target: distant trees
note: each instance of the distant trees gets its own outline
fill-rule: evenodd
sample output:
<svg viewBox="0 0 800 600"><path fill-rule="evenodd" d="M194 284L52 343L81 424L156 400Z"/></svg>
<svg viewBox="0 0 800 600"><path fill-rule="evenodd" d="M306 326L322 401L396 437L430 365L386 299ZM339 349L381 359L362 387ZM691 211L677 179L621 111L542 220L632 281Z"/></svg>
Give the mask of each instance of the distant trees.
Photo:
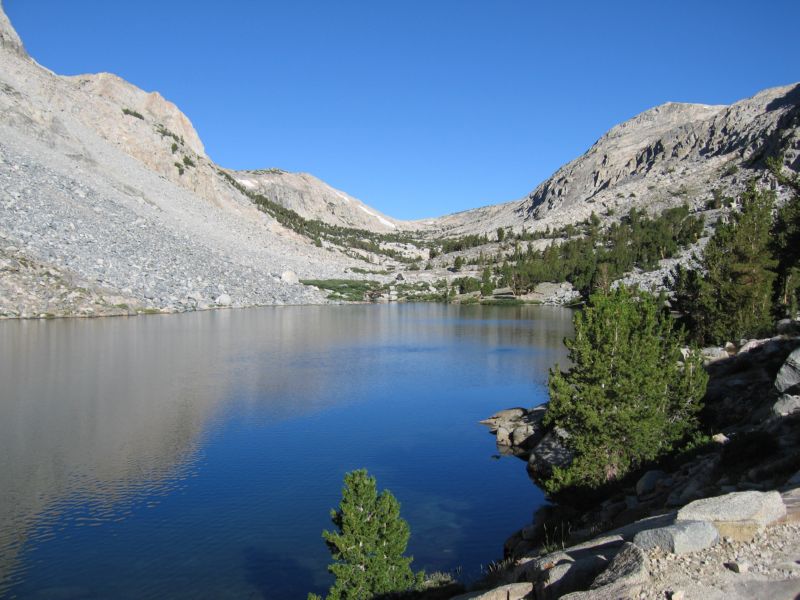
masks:
<svg viewBox="0 0 800 600"><path fill-rule="evenodd" d="M586 308L574 316L575 338L566 342L572 367L564 373L557 366L550 371L549 383L550 399L544 424L563 429L568 437L567 444L575 455L569 467L555 468L553 475L544 483L546 491L553 493L575 486L597 487L622 477L636 467L669 451L679 442L695 431L700 404L708 378L697 354L684 358L681 352L683 333L675 328L673 320L663 309L663 299L641 291L621 286L609 293L594 293Z"/></svg>
<svg viewBox="0 0 800 600"><path fill-rule="evenodd" d="M604 229L600 227L600 219L594 214L577 227L567 225L562 232L567 238L562 242L551 244L542 251L534 251L530 246L526 252L518 251L511 262L501 266L501 285L513 287L515 291L526 292L541 282L555 282L568 281L586 297L597 287L608 287L608 283L637 267L644 269L655 269L659 260L673 256L680 249L696 241L703 231L703 218L691 216L687 205L666 210L656 217L649 217L642 211L631 209L626 217Z"/></svg>
<svg viewBox="0 0 800 600"><path fill-rule="evenodd" d="M406 591L421 585L424 575L420 573L415 575L410 567L413 558L404 556L410 534L409 525L400 516L400 504L387 489L378 494L375 478L368 475L366 470L361 469L346 474L339 509L331 511L331 518L336 530L324 531L323 536L334 561L327 569L337 578L327 596L327 600L369 600L379 596ZM309 600L320 600L319 596L309 593Z"/></svg>

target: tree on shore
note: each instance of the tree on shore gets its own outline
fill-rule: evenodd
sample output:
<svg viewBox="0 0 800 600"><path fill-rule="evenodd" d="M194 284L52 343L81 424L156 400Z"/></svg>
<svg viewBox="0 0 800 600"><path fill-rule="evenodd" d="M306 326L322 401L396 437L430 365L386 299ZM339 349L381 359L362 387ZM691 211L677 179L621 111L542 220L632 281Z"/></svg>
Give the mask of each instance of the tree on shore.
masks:
<svg viewBox="0 0 800 600"><path fill-rule="evenodd" d="M337 578L327 596L327 600L367 600L383 595L407 591L421 584L423 573L413 574L410 565L414 558L404 556L410 534L409 525L400 516L400 504L387 489L378 494L375 478L368 475L366 470L362 469L345 474L340 508L331 511L331 518L336 530L324 531L323 536L334 561L327 569ZM309 594L309 600L320 599L317 595Z"/></svg>
<svg viewBox="0 0 800 600"><path fill-rule="evenodd" d="M694 352L685 358L682 354L683 332L676 329L673 320L663 309L663 299L642 291L621 286L614 291L592 295L586 308L574 316L575 338L565 340L572 368L562 373L557 366L550 371L549 384L550 400L544 424L565 430L574 457L570 465L555 469L551 478L544 482L547 491L553 493L575 486L597 487L623 477L633 469L670 451L697 428L697 416L708 379L698 355Z"/></svg>

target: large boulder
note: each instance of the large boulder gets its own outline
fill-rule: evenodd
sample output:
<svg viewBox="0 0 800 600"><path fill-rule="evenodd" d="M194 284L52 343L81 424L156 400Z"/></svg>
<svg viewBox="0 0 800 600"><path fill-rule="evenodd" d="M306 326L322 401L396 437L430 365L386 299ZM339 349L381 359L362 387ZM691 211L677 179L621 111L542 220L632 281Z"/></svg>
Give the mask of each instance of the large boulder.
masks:
<svg viewBox="0 0 800 600"><path fill-rule="evenodd" d="M515 424L519 422L528 412L525 408L519 407L507 409L499 411L479 423L488 426L491 432L495 433L499 427L503 427L508 430L513 430Z"/></svg>
<svg viewBox="0 0 800 600"><path fill-rule="evenodd" d="M667 477L666 472L659 470L649 470L637 482L635 488L637 496L642 497L654 491L659 481L661 481Z"/></svg>
<svg viewBox="0 0 800 600"><path fill-rule="evenodd" d="M528 461L527 471L535 479L546 478L553 474L553 467L567 467L572 461L575 453L566 445L570 435L563 429L556 427L545 434L539 443L532 448Z"/></svg>
<svg viewBox="0 0 800 600"><path fill-rule="evenodd" d="M512 575L515 580L532 582L535 587L537 600L545 600L558 598L570 592L587 588L594 580L609 564L624 543L621 538L612 536L598 539L539 557L531 558L525 557L520 560Z"/></svg>
<svg viewBox="0 0 800 600"><path fill-rule="evenodd" d="M633 543L645 550L659 549L674 554L682 554L706 549L716 544L720 540L716 529L711 523L704 521L681 521L672 525L640 532L634 536Z"/></svg>
<svg viewBox="0 0 800 600"><path fill-rule="evenodd" d="M779 393L784 394L796 388L800 388L800 348L796 348L788 357L779 371L775 380L775 387Z"/></svg>
<svg viewBox="0 0 800 600"><path fill-rule="evenodd" d="M767 525L781 519L786 513L786 508L778 491L765 492L743 491L694 501L679 510L677 516L677 521L707 521L713 524L721 536L744 541L750 540Z"/></svg>
<svg viewBox="0 0 800 600"><path fill-rule="evenodd" d="M562 596L562 600L603 600L638 599L642 589L649 581L649 561L643 550L634 544L626 543L603 572L595 578L588 591L575 592Z"/></svg>

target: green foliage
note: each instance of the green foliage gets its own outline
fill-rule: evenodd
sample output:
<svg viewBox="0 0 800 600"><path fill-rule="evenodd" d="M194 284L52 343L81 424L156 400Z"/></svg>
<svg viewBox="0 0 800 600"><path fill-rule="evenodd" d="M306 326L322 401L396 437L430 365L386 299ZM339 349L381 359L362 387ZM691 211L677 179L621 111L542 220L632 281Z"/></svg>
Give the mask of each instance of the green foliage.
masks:
<svg viewBox="0 0 800 600"><path fill-rule="evenodd" d="M332 225L319 220L306 219L294 211L267 197L247 189L233 177L224 171L218 169L218 174L222 177L233 187L256 204L259 209L273 217L284 226L308 238L313 242L317 238L351 249L356 249L383 255L407 264L415 263L416 259L405 256L401 251L381 245L385 243L408 244L419 246L419 242L409 233L403 232L380 234L365 230Z"/></svg>
<svg viewBox="0 0 800 600"><path fill-rule="evenodd" d="M673 319L662 310L663 299L641 291L621 286L608 294L596 293L590 297L588 306L574 317L575 338L565 341L573 367L562 373L557 366L549 372L550 401L545 420L546 425L559 427L568 433L568 445L574 453L574 460L568 467L556 468L551 479L545 482L546 491L553 493L578 485L595 488L623 477L633 469L670 451L682 440L693 433L697 426L696 416L706 387L707 377L698 354L694 353L684 360L681 350L683 333L674 328Z"/></svg>
<svg viewBox="0 0 800 600"><path fill-rule="evenodd" d="M305 279L300 282L305 285L314 286L329 291L328 299L350 301L363 301L366 293L380 291L384 287L376 281L368 280L333 279L323 280L307 280Z"/></svg>
<svg viewBox="0 0 800 600"><path fill-rule="evenodd" d="M452 281L452 287L457 294L462 294L479 291L481 286L480 282L476 279L471 277L466 276L464 277L457 278Z"/></svg>
<svg viewBox="0 0 800 600"><path fill-rule="evenodd" d="M174 165L177 169L179 173L179 175L183 175L185 171L184 165L179 162L175 162Z"/></svg>
<svg viewBox="0 0 800 600"><path fill-rule="evenodd" d="M177 149L177 144L184 145L185 143L183 137L177 134L166 128L163 124L157 123L155 127L156 132L160 134L162 138L169 137L173 139L175 143L173 145L173 154Z"/></svg>
<svg viewBox="0 0 800 600"><path fill-rule="evenodd" d="M453 267L455 271L458 271L463 267L464 263L464 258L461 256L457 256L454 261L454 267Z"/></svg>
<svg viewBox="0 0 800 600"><path fill-rule="evenodd" d="M141 120L145 120L142 114L134 110L127 108L123 108L122 111L125 115L134 117Z"/></svg>
<svg viewBox="0 0 800 600"><path fill-rule="evenodd" d="M183 160L183 164L187 167L194 167L196 166L194 162L187 156L184 156L182 160Z"/></svg>
<svg viewBox="0 0 800 600"><path fill-rule="evenodd" d="M178 144L174 142L171 145L171 152L174 154L178 149Z"/></svg>
<svg viewBox="0 0 800 600"><path fill-rule="evenodd" d="M473 234L453 239L447 239L442 241L442 253L449 253L461 251L471 248L483 245L488 243L488 238L484 235ZM429 258L434 258L434 253Z"/></svg>
<svg viewBox="0 0 800 600"><path fill-rule="evenodd" d="M339 509L331 511L331 519L335 527L334 531L324 531L323 536L334 561L327 569L337 578L329 591L328 600L369 600L378 596L404 592L420 586L425 578L423 573L413 574L410 565L413 559L404 555L410 534L409 525L400 516L400 504L387 489L378 494L375 478L368 475L366 470L360 469L346 474Z"/></svg>
<svg viewBox="0 0 800 600"><path fill-rule="evenodd" d="M792 192L790 199L779 209L773 228L771 242L771 249L777 261L777 275L775 288L776 310L779 317L797 315L800 302L800 174L784 175L782 167L782 158L767 159L767 165L780 184L789 188Z"/></svg>
<svg viewBox="0 0 800 600"><path fill-rule="evenodd" d="M699 343L720 343L745 337L754 337L768 333L772 326L772 293L775 274L773 270L777 264L770 251L771 212L775 194L769 191L758 191L752 182L741 197L742 211L732 215L729 221L719 224L704 250L701 273L678 268L674 273L675 308L680 311L689 330Z"/></svg>
<svg viewBox="0 0 800 600"><path fill-rule="evenodd" d="M505 230L502 228L498 228L497 231L497 241L500 242L504 241L505 237Z"/></svg>
<svg viewBox="0 0 800 600"><path fill-rule="evenodd" d="M494 289L494 284L492 279L492 275L490 267L486 266L483 271L482 274L480 289L482 296L486 297L490 297Z"/></svg>
<svg viewBox="0 0 800 600"><path fill-rule="evenodd" d="M657 217L651 218L641 211L633 209L620 221L601 231L599 217L593 215L579 226L567 225L558 232L567 239L559 244L552 244L539 253L529 247L526 253L516 248L512 262L501 268L501 285L511 287L518 293L525 293L541 282L555 282L568 281L585 296L609 281L613 281L634 268L651 269L656 267L659 260L672 257L683 247L696 241L703 231L703 218L690 216L688 205L665 210Z"/></svg>

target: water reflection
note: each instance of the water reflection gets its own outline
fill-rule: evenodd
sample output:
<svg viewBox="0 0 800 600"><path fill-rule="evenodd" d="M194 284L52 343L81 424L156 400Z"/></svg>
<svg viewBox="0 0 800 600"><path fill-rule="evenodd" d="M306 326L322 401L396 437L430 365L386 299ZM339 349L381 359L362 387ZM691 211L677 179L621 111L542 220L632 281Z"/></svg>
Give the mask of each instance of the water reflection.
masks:
<svg viewBox="0 0 800 600"><path fill-rule="evenodd" d="M409 399L441 384L463 398L471 387L484 390L487 377L508 381L543 381L555 357L564 357L560 342L570 327L570 311L532 307L409 306L289 307L124 319L0 322L0 595L12 589L25 596L25 578L45 577L24 554L55 544L79 555L85 546L65 543L63 531L130 520L138 505L152 506L162 497L176 497L198 473L198 464L220 464L220 471L232 476L242 470L242 482L268 476L273 494L284 476L283 489L296 490L276 503L296 504L297 483L279 450L298 442L293 436L306 431L325 436L332 451L363 443L359 457L379 456L384 438L350 428L351 414L341 423L315 421L332 408L392 397L396 391ZM454 498L413 489L413 474L407 474L406 504L411 518L418 514L420 537L440 537L439 552L462 543L465 510ZM275 557L276 549L239 541L237 546L244 585L269 596L261 565L272 555L271 569L284 569L288 576L272 580L273 592L293 580L308 581L311 567L300 558ZM257 459L265 475L253 475L241 455L219 456L262 428L290 420L295 431L270 430L270 456ZM398 451L420 452L427 442L397 435ZM530 403L529 397L497 397L487 403L495 408ZM328 465L313 480L340 481L340 472ZM404 416L397 415L394 422L423 432L430 422L398 423ZM216 490L212 498L196 493L188 503L216 503ZM51 565L52 576L71 597L57 565ZM440 430L450 417L444 407L433 428ZM296 534L296 530L273 534L286 545ZM483 417L484 402L465 418ZM433 446L426 452L446 454L453 449ZM220 527L215 541L226 535L231 523ZM318 544L319 527L314 521L312 543ZM456 401L439 392L443 406ZM374 420L387 410L377 405ZM233 422L248 432L231 431ZM183 517L171 516L170 527ZM130 597L148 595L141 589ZM165 591L153 588L154 598ZM303 454L301 445L290 452ZM392 457L379 464L393 465ZM279 513L290 508L270 507ZM186 503L178 514L187 515Z"/></svg>

